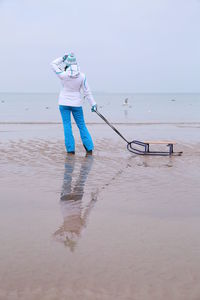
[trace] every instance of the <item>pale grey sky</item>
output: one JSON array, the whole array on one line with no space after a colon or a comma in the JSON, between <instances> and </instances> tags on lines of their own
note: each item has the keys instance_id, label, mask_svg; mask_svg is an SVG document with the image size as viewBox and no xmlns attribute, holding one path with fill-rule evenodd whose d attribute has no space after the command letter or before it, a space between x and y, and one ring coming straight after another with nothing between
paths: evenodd
<instances>
[{"instance_id":1,"label":"pale grey sky","mask_svg":"<svg viewBox=\"0 0 200 300\"><path fill-rule=\"evenodd\" d=\"M71 50L76 53L82 71L86 73L92 91L129 92L200 92L200 0L103 0L99 1L91 0L75 0L71 1L65 0L0 0L0 35L1 39L0 56L1 71L0 76L0 91L21 92L57 92L60 86L58 80L50 69L49 64L53 59Z\"/></svg>"}]
</instances>

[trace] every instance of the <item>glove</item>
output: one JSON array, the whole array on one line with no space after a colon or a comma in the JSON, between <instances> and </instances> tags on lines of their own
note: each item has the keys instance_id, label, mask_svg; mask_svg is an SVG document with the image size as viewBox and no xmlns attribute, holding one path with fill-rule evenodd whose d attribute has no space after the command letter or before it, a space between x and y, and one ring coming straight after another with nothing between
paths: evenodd
<instances>
[{"instance_id":1,"label":"glove","mask_svg":"<svg viewBox=\"0 0 200 300\"><path fill-rule=\"evenodd\" d=\"M93 112L97 111L97 105L96 104L92 106L91 111Z\"/></svg>"},{"instance_id":2,"label":"glove","mask_svg":"<svg viewBox=\"0 0 200 300\"><path fill-rule=\"evenodd\" d=\"M63 57L63 62L67 59L68 55L69 54L65 54Z\"/></svg>"}]
</instances>

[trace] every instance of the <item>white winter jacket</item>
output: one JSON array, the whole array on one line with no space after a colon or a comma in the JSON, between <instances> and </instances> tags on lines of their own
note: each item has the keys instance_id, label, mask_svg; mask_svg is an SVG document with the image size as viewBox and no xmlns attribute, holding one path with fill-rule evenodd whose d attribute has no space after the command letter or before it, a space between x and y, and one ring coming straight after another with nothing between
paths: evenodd
<instances>
[{"instance_id":1,"label":"white winter jacket","mask_svg":"<svg viewBox=\"0 0 200 300\"><path fill-rule=\"evenodd\" d=\"M88 84L86 78L85 74L80 72L78 64L69 66L65 72L64 69L62 65L63 63L63 58L62 57L55 59L51 64L51 65L54 71L60 79L61 80L62 88L59 95L59 105L72 106L78 107L83 105L83 98L87 99L91 105L91 106L96 104L96 103L93 97Z\"/></svg>"}]
</instances>

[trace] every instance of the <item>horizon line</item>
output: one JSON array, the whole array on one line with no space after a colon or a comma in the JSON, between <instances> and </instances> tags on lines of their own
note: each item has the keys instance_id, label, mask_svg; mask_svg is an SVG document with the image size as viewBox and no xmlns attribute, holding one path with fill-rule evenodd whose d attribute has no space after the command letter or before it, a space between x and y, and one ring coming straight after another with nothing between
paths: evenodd
<instances>
[{"instance_id":1,"label":"horizon line","mask_svg":"<svg viewBox=\"0 0 200 300\"><path fill-rule=\"evenodd\" d=\"M123 92L105 91L92 91L93 94L128 94L200 94L200 90L199 92L190 92L192 91L182 92L178 91L174 92L169 92L171 91L165 92L158 91L150 92ZM57 92L38 91L11 91L13 92L5 91L0 91L0 94L59 94L59 91Z\"/></svg>"}]
</instances>

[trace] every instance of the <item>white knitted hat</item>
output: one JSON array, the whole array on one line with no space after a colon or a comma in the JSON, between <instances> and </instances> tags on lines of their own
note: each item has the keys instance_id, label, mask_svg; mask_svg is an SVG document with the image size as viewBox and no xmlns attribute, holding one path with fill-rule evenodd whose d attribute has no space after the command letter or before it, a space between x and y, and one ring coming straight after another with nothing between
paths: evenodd
<instances>
[{"instance_id":1,"label":"white knitted hat","mask_svg":"<svg viewBox=\"0 0 200 300\"><path fill-rule=\"evenodd\" d=\"M72 52L70 53L69 53L66 60L65 61L65 62L68 66L72 65L76 65L77 63L75 54Z\"/></svg>"}]
</instances>

